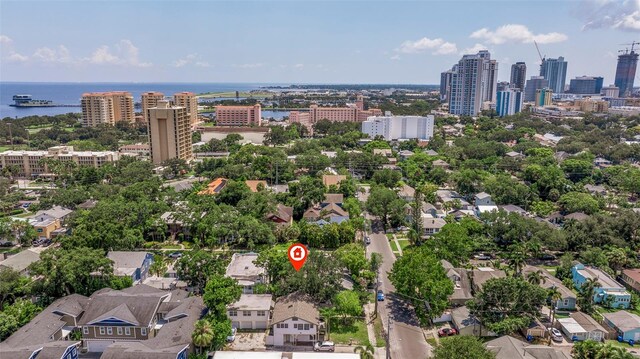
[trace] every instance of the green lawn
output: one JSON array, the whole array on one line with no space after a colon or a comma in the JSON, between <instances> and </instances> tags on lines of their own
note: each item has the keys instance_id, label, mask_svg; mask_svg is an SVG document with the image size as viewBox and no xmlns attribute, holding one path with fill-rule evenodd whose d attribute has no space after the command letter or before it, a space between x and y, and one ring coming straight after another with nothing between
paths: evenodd
<instances>
[{"instance_id":1,"label":"green lawn","mask_svg":"<svg viewBox=\"0 0 640 359\"><path fill-rule=\"evenodd\" d=\"M330 340L340 344L364 345L368 343L368 337L366 325L363 319L354 320L351 324L344 324L342 318L331 318L330 333Z\"/></svg>"},{"instance_id":2,"label":"green lawn","mask_svg":"<svg viewBox=\"0 0 640 359\"><path fill-rule=\"evenodd\" d=\"M557 267L558 266L549 266L541 265L540 267L544 268L545 269L552 274L555 274Z\"/></svg>"},{"instance_id":3,"label":"green lawn","mask_svg":"<svg viewBox=\"0 0 640 359\"><path fill-rule=\"evenodd\" d=\"M373 323L375 336L376 338L376 347L384 347L386 344L384 337L384 330L380 316L377 315Z\"/></svg>"},{"instance_id":4,"label":"green lawn","mask_svg":"<svg viewBox=\"0 0 640 359\"><path fill-rule=\"evenodd\" d=\"M405 248L409 247L411 244L409 240L398 240L399 243L402 250L405 250Z\"/></svg>"},{"instance_id":5,"label":"green lawn","mask_svg":"<svg viewBox=\"0 0 640 359\"><path fill-rule=\"evenodd\" d=\"M631 347L628 343L624 342L619 342L616 340L605 340L606 345L607 344L610 344L614 346L619 347L624 349L631 348Z\"/></svg>"},{"instance_id":6,"label":"green lawn","mask_svg":"<svg viewBox=\"0 0 640 359\"><path fill-rule=\"evenodd\" d=\"M565 312L558 312L556 313L555 314L555 318L568 318L570 317L569 313Z\"/></svg>"},{"instance_id":7,"label":"green lawn","mask_svg":"<svg viewBox=\"0 0 640 359\"><path fill-rule=\"evenodd\" d=\"M389 233L387 233L386 236L389 240L393 240L393 234Z\"/></svg>"},{"instance_id":8,"label":"green lawn","mask_svg":"<svg viewBox=\"0 0 640 359\"><path fill-rule=\"evenodd\" d=\"M397 246L395 241L390 241L391 248L393 252L399 254L399 250Z\"/></svg>"}]
</instances>

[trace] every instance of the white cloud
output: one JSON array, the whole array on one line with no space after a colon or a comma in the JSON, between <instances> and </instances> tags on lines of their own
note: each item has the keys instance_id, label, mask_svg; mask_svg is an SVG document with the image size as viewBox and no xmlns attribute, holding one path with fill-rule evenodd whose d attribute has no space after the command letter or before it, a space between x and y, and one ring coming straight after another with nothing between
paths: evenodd
<instances>
[{"instance_id":1,"label":"white cloud","mask_svg":"<svg viewBox=\"0 0 640 359\"><path fill-rule=\"evenodd\" d=\"M564 34L556 32L552 32L544 34L533 34L526 26L518 24L506 24L494 30L483 28L471 33L470 38L480 39L492 44L515 43L531 43L534 41L543 44L562 42L567 40L568 36Z\"/></svg>"},{"instance_id":2,"label":"white cloud","mask_svg":"<svg viewBox=\"0 0 640 359\"><path fill-rule=\"evenodd\" d=\"M192 53L194 54L189 54L184 57L173 62L172 66L177 67L183 67L187 65L193 64L194 66L201 67L211 67L211 66L208 61L204 61L200 55L196 53Z\"/></svg>"},{"instance_id":3,"label":"white cloud","mask_svg":"<svg viewBox=\"0 0 640 359\"><path fill-rule=\"evenodd\" d=\"M304 68L304 64L300 63L296 64L293 67L296 69L302 69Z\"/></svg>"},{"instance_id":4,"label":"white cloud","mask_svg":"<svg viewBox=\"0 0 640 359\"><path fill-rule=\"evenodd\" d=\"M389 58L392 60L399 60L401 57L397 54L392 56Z\"/></svg>"},{"instance_id":5,"label":"white cloud","mask_svg":"<svg viewBox=\"0 0 640 359\"><path fill-rule=\"evenodd\" d=\"M441 38L432 39L425 37L415 41L408 40L402 43L396 51L404 53L418 53L423 52L427 50L433 50L432 54L436 55L440 55L449 54L457 52L457 48L455 44L450 42L447 42Z\"/></svg>"},{"instance_id":6,"label":"white cloud","mask_svg":"<svg viewBox=\"0 0 640 359\"><path fill-rule=\"evenodd\" d=\"M29 57L15 52L11 52L7 57L8 60L14 62L25 62L29 60Z\"/></svg>"},{"instance_id":7,"label":"white cloud","mask_svg":"<svg viewBox=\"0 0 640 359\"><path fill-rule=\"evenodd\" d=\"M46 47L38 48L33 54L32 58L37 61L49 62L68 63L72 63L73 60L68 49L64 45L59 45L57 49L53 49Z\"/></svg>"},{"instance_id":8,"label":"white cloud","mask_svg":"<svg viewBox=\"0 0 640 359\"><path fill-rule=\"evenodd\" d=\"M591 0L581 2L575 9L575 15L584 22L583 30L588 30L602 28L609 28L632 32L640 32L640 1L636 0Z\"/></svg>"},{"instance_id":9,"label":"white cloud","mask_svg":"<svg viewBox=\"0 0 640 359\"><path fill-rule=\"evenodd\" d=\"M262 67L265 65L262 63L245 63L243 64L233 64L232 66L236 68L249 69L253 69Z\"/></svg>"},{"instance_id":10,"label":"white cloud","mask_svg":"<svg viewBox=\"0 0 640 359\"><path fill-rule=\"evenodd\" d=\"M5 35L1 35L0 33L0 44L8 44L12 43L12 39L9 37Z\"/></svg>"},{"instance_id":11,"label":"white cloud","mask_svg":"<svg viewBox=\"0 0 640 359\"><path fill-rule=\"evenodd\" d=\"M112 52L110 47L106 45L102 45L93 52L89 58L83 59L93 64L106 65L104 64L139 67L149 67L153 64L146 62L141 62L139 59L139 50L130 40L124 39L114 46L115 52Z\"/></svg>"},{"instance_id":12,"label":"white cloud","mask_svg":"<svg viewBox=\"0 0 640 359\"><path fill-rule=\"evenodd\" d=\"M482 44L476 43L471 47L463 49L460 53L461 55L468 54L475 54L482 50L488 50L488 47Z\"/></svg>"}]
</instances>

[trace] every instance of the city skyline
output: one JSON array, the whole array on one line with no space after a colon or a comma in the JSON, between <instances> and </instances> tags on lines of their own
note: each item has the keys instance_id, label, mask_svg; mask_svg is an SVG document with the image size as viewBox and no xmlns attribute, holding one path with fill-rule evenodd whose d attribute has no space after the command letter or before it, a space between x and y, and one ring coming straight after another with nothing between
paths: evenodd
<instances>
[{"instance_id":1,"label":"city skyline","mask_svg":"<svg viewBox=\"0 0 640 359\"><path fill-rule=\"evenodd\" d=\"M579 76L603 76L606 84L613 84L618 51L627 43L640 38L640 4L636 1L586 1L444 2L428 1L406 2L321 2L309 1L287 2L152 2L21 2L0 0L1 81L144 82L240 82L263 83L381 83L438 84L441 72L456 63L462 55L475 53L480 49L488 49L499 63L498 80L508 82L512 63L525 61L530 75L538 73L540 59L532 41L537 41L543 56L554 58L563 56L568 63L567 78Z\"/></svg>"}]
</instances>

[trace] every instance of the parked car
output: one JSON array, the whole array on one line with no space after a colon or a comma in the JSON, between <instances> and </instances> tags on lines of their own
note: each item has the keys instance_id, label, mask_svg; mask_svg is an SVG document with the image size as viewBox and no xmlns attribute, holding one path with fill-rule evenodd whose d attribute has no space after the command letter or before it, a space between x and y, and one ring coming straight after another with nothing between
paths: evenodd
<instances>
[{"instance_id":1,"label":"parked car","mask_svg":"<svg viewBox=\"0 0 640 359\"><path fill-rule=\"evenodd\" d=\"M384 301L385 297L385 296L382 290L378 290L377 293L377 301Z\"/></svg>"},{"instance_id":2,"label":"parked car","mask_svg":"<svg viewBox=\"0 0 640 359\"><path fill-rule=\"evenodd\" d=\"M551 338L554 342L562 342L563 340L563 336L559 329L554 328L550 328L550 332Z\"/></svg>"},{"instance_id":3,"label":"parked car","mask_svg":"<svg viewBox=\"0 0 640 359\"><path fill-rule=\"evenodd\" d=\"M478 260L490 260L493 258L490 255L482 253L476 255L474 255L474 258Z\"/></svg>"},{"instance_id":4,"label":"parked car","mask_svg":"<svg viewBox=\"0 0 640 359\"><path fill-rule=\"evenodd\" d=\"M316 342L313 349L315 350L313 351L327 351L332 352L335 350L335 346L333 342L329 341L325 341L323 342Z\"/></svg>"},{"instance_id":5,"label":"parked car","mask_svg":"<svg viewBox=\"0 0 640 359\"><path fill-rule=\"evenodd\" d=\"M227 342L233 342L235 339L237 331L237 328L233 327L231 333L231 335L227 336Z\"/></svg>"},{"instance_id":6,"label":"parked car","mask_svg":"<svg viewBox=\"0 0 640 359\"><path fill-rule=\"evenodd\" d=\"M459 334L455 328L442 328L438 330L438 336L440 337L447 336L451 336Z\"/></svg>"},{"instance_id":7,"label":"parked car","mask_svg":"<svg viewBox=\"0 0 640 359\"><path fill-rule=\"evenodd\" d=\"M183 254L181 253L183 252L173 252L168 255L168 257L173 259L177 259L181 258Z\"/></svg>"},{"instance_id":8,"label":"parked car","mask_svg":"<svg viewBox=\"0 0 640 359\"><path fill-rule=\"evenodd\" d=\"M48 247L50 244L51 246L52 241L51 239L48 239L44 240L41 244L43 245L41 246Z\"/></svg>"},{"instance_id":9,"label":"parked car","mask_svg":"<svg viewBox=\"0 0 640 359\"><path fill-rule=\"evenodd\" d=\"M365 236L365 244L368 245L371 243L371 240L369 236Z\"/></svg>"}]
</instances>

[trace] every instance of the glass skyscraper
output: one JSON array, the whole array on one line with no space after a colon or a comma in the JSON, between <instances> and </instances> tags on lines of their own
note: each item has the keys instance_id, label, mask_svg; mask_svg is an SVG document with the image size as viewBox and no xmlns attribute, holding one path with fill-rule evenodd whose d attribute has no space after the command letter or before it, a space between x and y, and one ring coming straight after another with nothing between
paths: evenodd
<instances>
[{"instance_id":1,"label":"glass skyscraper","mask_svg":"<svg viewBox=\"0 0 640 359\"><path fill-rule=\"evenodd\" d=\"M567 63L562 56L555 59L549 58L543 60L540 66L540 76L543 76L548 82L548 86L552 89L554 93L564 93L564 90L566 81Z\"/></svg>"},{"instance_id":2,"label":"glass skyscraper","mask_svg":"<svg viewBox=\"0 0 640 359\"><path fill-rule=\"evenodd\" d=\"M637 63L638 61L638 54L633 51L619 55L615 77L615 84L619 89L619 97L627 97L631 96L633 89Z\"/></svg>"}]
</instances>

